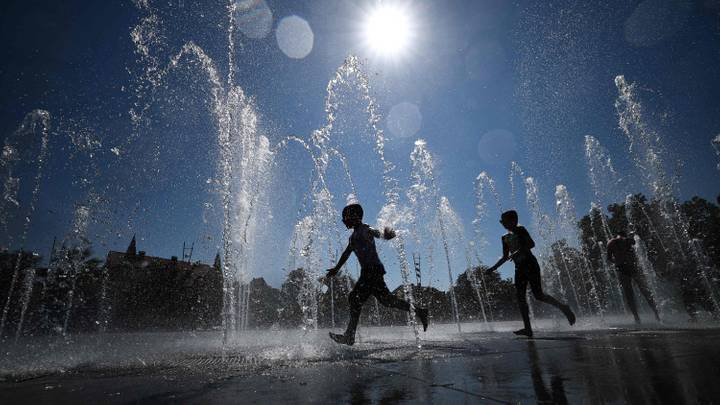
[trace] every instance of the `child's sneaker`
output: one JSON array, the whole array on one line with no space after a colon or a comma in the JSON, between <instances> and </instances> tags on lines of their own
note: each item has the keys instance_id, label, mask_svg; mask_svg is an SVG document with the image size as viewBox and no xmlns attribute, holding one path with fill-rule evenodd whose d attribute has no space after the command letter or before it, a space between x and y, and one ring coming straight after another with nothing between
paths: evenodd
<instances>
[{"instance_id":1,"label":"child's sneaker","mask_svg":"<svg viewBox=\"0 0 720 405\"><path fill-rule=\"evenodd\" d=\"M336 342L341 344L345 344L351 347L354 343L354 336L348 337L343 334L337 334L330 332L329 334L330 338Z\"/></svg>"},{"instance_id":2,"label":"child's sneaker","mask_svg":"<svg viewBox=\"0 0 720 405\"><path fill-rule=\"evenodd\" d=\"M531 338L533 337L533 333L531 329L528 329L524 328L513 332L515 335L524 336Z\"/></svg>"},{"instance_id":3,"label":"child's sneaker","mask_svg":"<svg viewBox=\"0 0 720 405\"><path fill-rule=\"evenodd\" d=\"M567 318L568 321L571 326L575 324L576 320L576 316L568 305L564 305L562 308L562 312L564 313Z\"/></svg>"}]
</instances>

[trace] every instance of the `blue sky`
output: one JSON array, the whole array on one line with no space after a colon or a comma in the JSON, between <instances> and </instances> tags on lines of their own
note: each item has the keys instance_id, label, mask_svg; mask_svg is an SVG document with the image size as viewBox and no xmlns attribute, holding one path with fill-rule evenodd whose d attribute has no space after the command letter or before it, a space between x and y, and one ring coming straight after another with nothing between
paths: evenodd
<instances>
[{"instance_id":1,"label":"blue sky","mask_svg":"<svg viewBox=\"0 0 720 405\"><path fill-rule=\"evenodd\" d=\"M401 57L380 57L364 43L363 26L376 1L251 2L259 17L241 20L234 34L236 81L254 100L263 131L274 143L291 133L306 138L325 123L324 101L327 82L350 53L360 57L382 115L386 118L394 106L410 102L422 117L418 132L410 136L396 136L385 118L381 123L387 134L387 157L396 164L400 185L409 185L409 156L416 138L425 139L437 162L437 177L441 193L448 196L470 236L475 202L472 181L483 170L495 178L504 206L510 207L509 167L512 159L539 182L544 210L554 212L554 185L566 184L580 213L587 211L592 198L583 151L584 135L594 135L608 150L630 190L644 191L628 151L628 141L619 129L614 104L617 93L613 80L619 73L638 86L649 124L660 134L667 150L666 162L680 178L680 198L699 195L714 201L719 191L717 161L709 141L720 132L720 7L718 1L618 1L597 5L576 1L543 2L477 1L401 1L414 33ZM51 112L54 131L47 171L26 245L46 252L54 236L61 238L68 232L73 204L84 199L89 184L106 201L91 234L98 256L110 249L123 250L133 233L138 233L140 248L159 256L180 255L182 243L196 241L195 258L210 262L217 249L217 230L203 223L203 204L209 200L206 182L215 169L216 128L207 108L208 88L201 74L189 64L177 71L153 97L146 124L139 129L121 160L110 149L127 144L134 130L128 113L135 101L137 78L143 67L137 62L129 32L145 14L130 2L71 1L60 3L9 1L0 6L0 122L0 138L9 137L29 111L40 107ZM311 173L308 159L299 150L291 149L277 157L276 175L269 189L273 218L258 237L258 255L264 259L252 272L278 286L283 278L288 242ZM155 4L164 29L157 55L163 65L190 39L204 49L224 76L227 72L227 18L225 2L197 4L184 0ZM342 110L337 135L360 175L355 176L370 223L381 206L379 170L369 145L361 107ZM277 28L289 16L301 17L313 31L312 50L302 58L289 58L279 47ZM482 259L489 263L500 253L497 241L502 233L493 208L483 230L492 242ZM73 153L68 134L88 134L101 143L92 158ZM347 184L335 173L336 206L342 207ZM531 221L521 197L517 207L526 225ZM389 271L388 282L392 287L399 282L398 271ZM436 280L442 287L447 281L440 271ZM452 262L461 270L464 260L458 257ZM502 271L508 277L513 271L508 264Z\"/></svg>"}]
</instances>

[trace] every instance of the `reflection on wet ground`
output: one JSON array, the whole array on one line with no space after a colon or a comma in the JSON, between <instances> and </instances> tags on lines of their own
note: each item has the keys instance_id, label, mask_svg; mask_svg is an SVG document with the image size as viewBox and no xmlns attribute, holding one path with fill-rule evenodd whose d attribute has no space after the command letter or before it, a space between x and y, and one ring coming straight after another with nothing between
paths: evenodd
<instances>
[{"instance_id":1,"label":"reflection on wet ground","mask_svg":"<svg viewBox=\"0 0 720 405\"><path fill-rule=\"evenodd\" d=\"M60 373L12 374L6 372L0 387L0 395L10 403L22 400L29 403L92 402L114 403L143 402L163 403L170 402L203 403L221 402L300 403L332 402L355 403L455 403L459 402L564 404L569 403L620 403L649 404L720 403L720 329L658 329L654 330L606 329L575 332L546 332L531 340L517 339L507 332L474 332L426 341L421 351L413 348L408 341L387 339L379 333L352 347L308 343L306 358L283 354L260 356L257 348L240 347L230 352L198 351L189 355L180 349L171 356L160 356L143 366L130 362L122 366L100 366L98 362L78 364Z\"/></svg>"}]
</instances>

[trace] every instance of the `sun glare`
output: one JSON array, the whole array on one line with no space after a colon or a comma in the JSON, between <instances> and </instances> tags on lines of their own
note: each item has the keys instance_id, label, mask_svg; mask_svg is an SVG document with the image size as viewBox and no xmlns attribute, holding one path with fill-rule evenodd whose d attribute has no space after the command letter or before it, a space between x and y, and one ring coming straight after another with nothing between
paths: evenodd
<instances>
[{"instance_id":1,"label":"sun glare","mask_svg":"<svg viewBox=\"0 0 720 405\"><path fill-rule=\"evenodd\" d=\"M411 38L411 25L408 10L398 5L381 4L370 12L367 17L365 24L365 37L366 45L373 51L383 56L389 57L396 56L406 50Z\"/></svg>"}]
</instances>

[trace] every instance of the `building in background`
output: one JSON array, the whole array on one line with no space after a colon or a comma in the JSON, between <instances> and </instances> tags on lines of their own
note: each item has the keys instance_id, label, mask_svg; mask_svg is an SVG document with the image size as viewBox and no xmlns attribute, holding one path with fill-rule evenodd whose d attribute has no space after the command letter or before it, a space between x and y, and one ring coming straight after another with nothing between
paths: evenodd
<instances>
[{"instance_id":1,"label":"building in background","mask_svg":"<svg viewBox=\"0 0 720 405\"><path fill-rule=\"evenodd\" d=\"M186 329L208 329L220 325L223 297L223 282L220 259L217 255L213 266L197 262L183 261L174 256L169 259L145 255L145 251L137 251L135 236L125 252L109 251L105 264L108 279L107 292L109 300L109 315L108 326L109 330Z\"/></svg>"}]
</instances>

